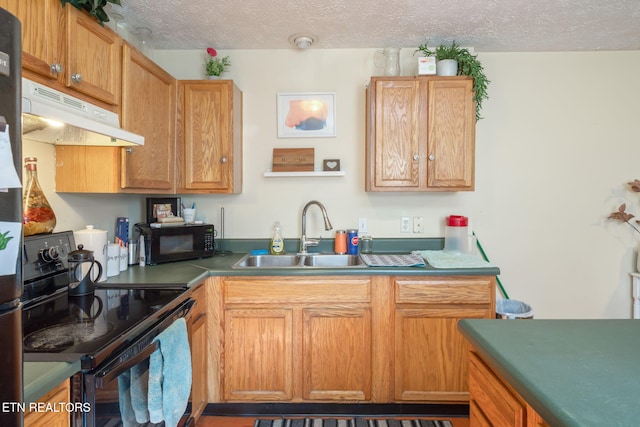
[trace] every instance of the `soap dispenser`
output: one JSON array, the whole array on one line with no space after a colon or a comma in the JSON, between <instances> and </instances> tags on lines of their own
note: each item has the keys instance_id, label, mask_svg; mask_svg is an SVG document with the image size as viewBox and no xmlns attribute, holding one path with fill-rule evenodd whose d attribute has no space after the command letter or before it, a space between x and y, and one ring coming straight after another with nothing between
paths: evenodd
<instances>
[{"instance_id":1,"label":"soap dispenser","mask_svg":"<svg viewBox=\"0 0 640 427\"><path fill-rule=\"evenodd\" d=\"M285 253L284 242L281 231L281 226L279 221L276 221L273 230L273 236L271 240L269 250L271 255L279 255Z\"/></svg>"}]
</instances>

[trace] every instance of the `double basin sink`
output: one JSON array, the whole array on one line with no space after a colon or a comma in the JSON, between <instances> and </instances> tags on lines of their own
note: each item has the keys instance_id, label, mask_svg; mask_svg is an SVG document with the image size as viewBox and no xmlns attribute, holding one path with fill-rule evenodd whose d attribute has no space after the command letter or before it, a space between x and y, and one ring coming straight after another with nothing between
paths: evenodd
<instances>
[{"instance_id":1,"label":"double basin sink","mask_svg":"<svg viewBox=\"0 0 640 427\"><path fill-rule=\"evenodd\" d=\"M273 255L257 255L247 254L232 266L232 268L343 268L368 267L358 255L344 254L346 255L334 254L314 254L295 254Z\"/></svg>"}]
</instances>

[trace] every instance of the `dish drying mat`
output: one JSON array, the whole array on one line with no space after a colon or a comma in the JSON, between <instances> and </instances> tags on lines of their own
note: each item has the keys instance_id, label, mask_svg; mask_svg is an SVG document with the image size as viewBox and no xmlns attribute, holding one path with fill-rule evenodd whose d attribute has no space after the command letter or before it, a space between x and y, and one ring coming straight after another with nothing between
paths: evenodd
<instances>
[{"instance_id":1,"label":"dish drying mat","mask_svg":"<svg viewBox=\"0 0 640 427\"><path fill-rule=\"evenodd\" d=\"M382 255L364 254L360 254L363 261L370 267L424 267L425 263L423 259L420 255L416 254L392 255L388 254Z\"/></svg>"},{"instance_id":2,"label":"dish drying mat","mask_svg":"<svg viewBox=\"0 0 640 427\"><path fill-rule=\"evenodd\" d=\"M424 258L433 268L484 268L495 267L494 265L477 256L473 255L455 252L445 252L441 250L424 250L422 251L413 251L412 254Z\"/></svg>"}]
</instances>

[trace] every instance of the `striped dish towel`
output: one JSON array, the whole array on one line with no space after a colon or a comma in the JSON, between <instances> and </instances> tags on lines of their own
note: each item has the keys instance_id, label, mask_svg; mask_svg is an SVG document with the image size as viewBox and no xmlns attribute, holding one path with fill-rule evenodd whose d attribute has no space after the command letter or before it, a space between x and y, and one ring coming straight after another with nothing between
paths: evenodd
<instances>
[{"instance_id":1,"label":"striped dish towel","mask_svg":"<svg viewBox=\"0 0 640 427\"><path fill-rule=\"evenodd\" d=\"M391 254L383 254L379 255L369 254L360 254L360 256L367 265L371 267L424 267L425 263L420 255L412 254L395 255Z\"/></svg>"}]
</instances>

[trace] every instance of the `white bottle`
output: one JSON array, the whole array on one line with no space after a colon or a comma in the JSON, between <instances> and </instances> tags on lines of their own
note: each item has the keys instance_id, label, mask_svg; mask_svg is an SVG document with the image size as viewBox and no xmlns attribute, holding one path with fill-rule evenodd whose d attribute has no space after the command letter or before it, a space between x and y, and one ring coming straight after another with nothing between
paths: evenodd
<instances>
[{"instance_id":1,"label":"white bottle","mask_svg":"<svg viewBox=\"0 0 640 427\"><path fill-rule=\"evenodd\" d=\"M269 250L270 254L274 255L285 254L284 241L281 232L281 227L279 221L276 221L274 227L273 232L273 236L271 240Z\"/></svg>"}]
</instances>

